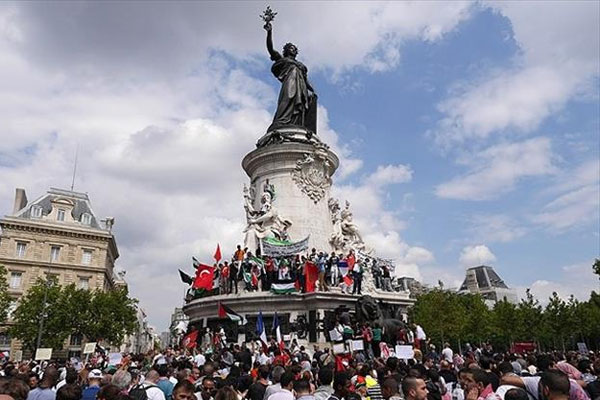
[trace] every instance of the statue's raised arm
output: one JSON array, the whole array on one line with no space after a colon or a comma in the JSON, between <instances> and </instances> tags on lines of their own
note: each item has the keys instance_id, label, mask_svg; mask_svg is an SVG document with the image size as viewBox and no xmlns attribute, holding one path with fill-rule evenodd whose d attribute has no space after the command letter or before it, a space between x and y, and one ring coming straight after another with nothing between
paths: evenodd
<instances>
[{"instance_id":1,"label":"statue's raised arm","mask_svg":"<svg viewBox=\"0 0 600 400\"><path fill-rule=\"evenodd\" d=\"M276 61L282 57L280 53L275 50L274 50L272 38L272 26L270 22L264 25L264 29L267 31L266 44L271 60Z\"/></svg>"},{"instance_id":2,"label":"statue's raised arm","mask_svg":"<svg viewBox=\"0 0 600 400\"><path fill-rule=\"evenodd\" d=\"M299 50L293 43L286 43L281 54L274 49L272 35L272 23L277 13L268 7L260 17L264 22L263 28L267 31L266 44L271 60L274 61L271 70L272 74L282 83L277 106L273 122L266 132L274 132L281 128L295 127L300 128L307 138L316 133L316 121L317 97L312 86L308 80L308 71L305 65L296 59Z\"/></svg>"}]
</instances>

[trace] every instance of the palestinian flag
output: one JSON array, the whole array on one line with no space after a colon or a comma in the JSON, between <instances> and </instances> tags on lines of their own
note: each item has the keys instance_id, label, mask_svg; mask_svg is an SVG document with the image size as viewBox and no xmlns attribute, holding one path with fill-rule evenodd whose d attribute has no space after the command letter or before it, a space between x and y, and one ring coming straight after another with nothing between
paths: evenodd
<instances>
[{"instance_id":1,"label":"palestinian flag","mask_svg":"<svg viewBox=\"0 0 600 400\"><path fill-rule=\"evenodd\" d=\"M180 270L178 270L180 275L181 281L184 283L188 283L186 284L191 285L192 284L194 280L191 276Z\"/></svg>"},{"instance_id":2,"label":"palestinian flag","mask_svg":"<svg viewBox=\"0 0 600 400\"><path fill-rule=\"evenodd\" d=\"M193 267L197 269L201 264L196 258L192 256L193 266Z\"/></svg>"},{"instance_id":3,"label":"palestinian flag","mask_svg":"<svg viewBox=\"0 0 600 400\"><path fill-rule=\"evenodd\" d=\"M262 271L264 271L265 261L261 258L253 256L254 257L250 257L249 260L257 264L261 270Z\"/></svg>"},{"instance_id":4,"label":"palestinian flag","mask_svg":"<svg viewBox=\"0 0 600 400\"><path fill-rule=\"evenodd\" d=\"M296 292L295 282L290 282L288 283L272 283L271 286L271 291L276 294L287 294Z\"/></svg>"},{"instance_id":5,"label":"palestinian flag","mask_svg":"<svg viewBox=\"0 0 600 400\"><path fill-rule=\"evenodd\" d=\"M258 287L258 277L253 273L244 271L243 274L243 276L244 282L248 283L253 287Z\"/></svg>"},{"instance_id":6,"label":"palestinian flag","mask_svg":"<svg viewBox=\"0 0 600 400\"><path fill-rule=\"evenodd\" d=\"M247 321L246 318L238 314L228 307L219 302L218 309L218 314L219 318L228 318L233 321L237 321L239 325L240 324L246 324Z\"/></svg>"}]
</instances>

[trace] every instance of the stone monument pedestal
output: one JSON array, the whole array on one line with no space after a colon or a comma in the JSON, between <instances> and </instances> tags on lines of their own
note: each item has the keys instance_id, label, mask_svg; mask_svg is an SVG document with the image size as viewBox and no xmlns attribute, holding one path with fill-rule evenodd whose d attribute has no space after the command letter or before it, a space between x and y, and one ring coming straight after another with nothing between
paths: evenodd
<instances>
[{"instance_id":1,"label":"stone monument pedestal","mask_svg":"<svg viewBox=\"0 0 600 400\"><path fill-rule=\"evenodd\" d=\"M267 186L271 186L275 193L272 206L281 218L291 222L288 232L290 241L299 241L309 237L309 247L329 252L333 249L329 242L333 228L328 203L330 197L331 177L339 165L339 159L327 146L317 142L306 142L285 141L254 149L243 158L242 166L250 178L251 190L251 202L256 210L261 209L261 195ZM257 242L247 235L246 245L251 251L255 250Z\"/></svg>"}]
</instances>

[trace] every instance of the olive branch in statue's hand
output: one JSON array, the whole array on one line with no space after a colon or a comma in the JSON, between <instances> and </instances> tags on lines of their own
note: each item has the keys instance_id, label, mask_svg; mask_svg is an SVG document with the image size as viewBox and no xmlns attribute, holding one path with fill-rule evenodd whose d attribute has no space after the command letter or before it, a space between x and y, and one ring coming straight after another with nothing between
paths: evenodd
<instances>
[{"instance_id":1,"label":"olive branch in statue's hand","mask_svg":"<svg viewBox=\"0 0 600 400\"><path fill-rule=\"evenodd\" d=\"M263 26L266 31L271 31L272 27L271 22L272 21L274 20L276 15L277 15L277 12L275 12L269 7L271 6L267 6L267 7L259 17L265 22L265 25Z\"/></svg>"}]
</instances>

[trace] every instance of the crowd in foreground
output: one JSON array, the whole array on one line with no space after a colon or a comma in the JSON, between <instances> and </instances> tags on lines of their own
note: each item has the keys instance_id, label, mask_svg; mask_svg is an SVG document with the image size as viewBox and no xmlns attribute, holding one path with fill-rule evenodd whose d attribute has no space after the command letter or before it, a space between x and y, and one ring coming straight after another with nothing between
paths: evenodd
<instances>
[{"instance_id":1,"label":"crowd in foreground","mask_svg":"<svg viewBox=\"0 0 600 400\"><path fill-rule=\"evenodd\" d=\"M332 354L331 349L315 346L310 353L304 346L283 347L271 340L270 345L254 343L233 344L205 351L168 349L162 352L135 356L125 355L117 366L105 366L106 362L82 365L24 362L4 362L0 367L0 400L315 400L600 400L600 358L593 353L560 352L519 354L495 352L489 344L479 348L468 347L463 353L455 352L448 344L438 353L432 344L422 343L414 359L402 360L392 356L378 357L359 351L343 355Z\"/></svg>"}]
</instances>

